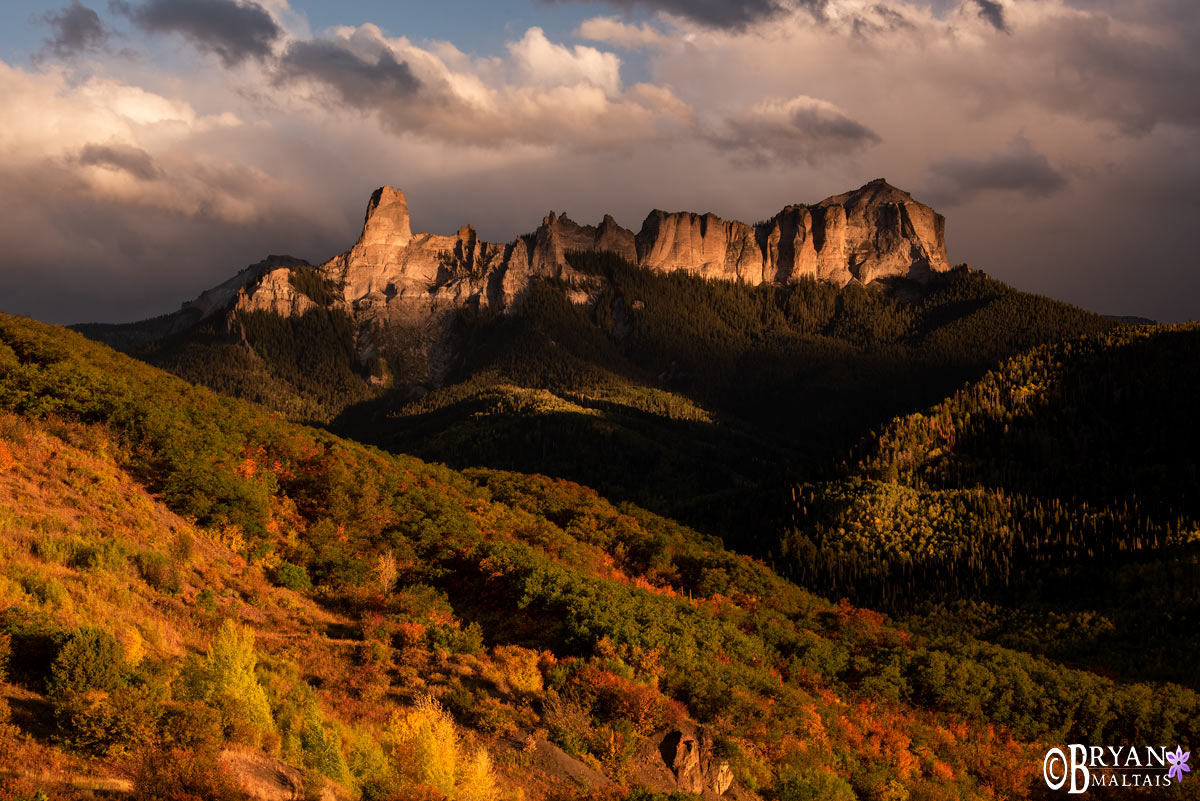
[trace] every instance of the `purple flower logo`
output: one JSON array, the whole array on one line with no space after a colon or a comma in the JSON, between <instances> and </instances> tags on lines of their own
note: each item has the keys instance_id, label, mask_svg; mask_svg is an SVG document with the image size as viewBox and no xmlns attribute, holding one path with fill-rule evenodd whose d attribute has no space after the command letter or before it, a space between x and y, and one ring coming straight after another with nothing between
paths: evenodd
<instances>
[{"instance_id":1,"label":"purple flower logo","mask_svg":"<svg viewBox=\"0 0 1200 801\"><path fill-rule=\"evenodd\" d=\"M1190 772L1190 768L1187 763L1190 756L1190 751L1184 752L1181 746L1178 746L1174 752L1166 752L1166 757L1170 767L1168 771L1168 778L1173 779L1178 782L1182 782L1183 772Z\"/></svg>"}]
</instances>

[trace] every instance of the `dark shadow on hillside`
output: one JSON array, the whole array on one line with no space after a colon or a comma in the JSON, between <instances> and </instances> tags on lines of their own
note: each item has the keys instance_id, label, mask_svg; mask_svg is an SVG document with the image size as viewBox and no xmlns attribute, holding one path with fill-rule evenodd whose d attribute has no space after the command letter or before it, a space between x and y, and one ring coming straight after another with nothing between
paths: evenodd
<instances>
[{"instance_id":1,"label":"dark shadow on hillside","mask_svg":"<svg viewBox=\"0 0 1200 801\"><path fill-rule=\"evenodd\" d=\"M587 485L613 501L628 501L730 541L731 545L755 553L769 553L784 514L788 480L796 471L789 452L744 426L670 419L612 402L574 398L572 403L552 396L559 408L504 407L511 396L492 393L474 396L423 414L378 417L364 427L359 409L353 409L333 424L334 431L395 451L408 453L457 468L482 467L548 475Z\"/></svg>"},{"instance_id":2,"label":"dark shadow on hillside","mask_svg":"<svg viewBox=\"0 0 1200 801\"><path fill-rule=\"evenodd\" d=\"M1094 505L1134 504L1155 517L1200 516L1200 420L1197 416L1197 400L1200 396L1200 330L1163 330L1155 335L1099 350L1064 366L1060 378L1044 390L1033 411L1013 418L976 415L955 442L953 468L932 479L936 486L986 486L1048 499L1073 500Z\"/></svg>"}]
</instances>

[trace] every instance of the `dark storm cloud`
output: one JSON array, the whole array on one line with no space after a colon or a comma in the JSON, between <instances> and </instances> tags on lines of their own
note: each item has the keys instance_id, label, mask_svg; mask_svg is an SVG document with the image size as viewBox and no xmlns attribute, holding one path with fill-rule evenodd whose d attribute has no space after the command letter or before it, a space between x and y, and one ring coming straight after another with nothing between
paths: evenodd
<instances>
[{"instance_id":1,"label":"dark storm cloud","mask_svg":"<svg viewBox=\"0 0 1200 801\"><path fill-rule=\"evenodd\" d=\"M988 44L991 64L980 70L965 64L961 74L965 82L975 84L980 108L1004 109L1031 102L1056 115L1070 115L1113 123L1121 134L1143 137L1160 125L1200 126L1200 14L1181 18L1173 2L1137 4L1146 14L1125 20L1090 11L1043 14L1036 22ZM956 76L948 75L947 82L952 84Z\"/></svg>"},{"instance_id":2,"label":"dark storm cloud","mask_svg":"<svg viewBox=\"0 0 1200 801\"><path fill-rule=\"evenodd\" d=\"M934 161L928 169L932 177L931 186L924 192L934 204L953 205L964 202L981 193L993 191L1012 191L1031 197L1049 197L1067 186L1067 179L1052 166L1044 155L1036 151L1028 140L1016 139L1007 151L978 157L966 156L954 156Z\"/></svg>"},{"instance_id":3,"label":"dark storm cloud","mask_svg":"<svg viewBox=\"0 0 1200 801\"><path fill-rule=\"evenodd\" d=\"M994 27L997 31L1004 32L1009 32L1003 6L998 0L974 0L975 5L977 6L979 15Z\"/></svg>"},{"instance_id":4,"label":"dark storm cloud","mask_svg":"<svg viewBox=\"0 0 1200 801\"><path fill-rule=\"evenodd\" d=\"M346 246L346 232L329 220L289 211L282 202L268 214L238 223L203 214L188 214L142 202L117 200L80 191L80 181L73 169L49 163L15 172L0 165L0 181L12 194L0 194L0 240L6 245L5 268L0 270L0 311L24 313L55 324L89 321L115 322L142 319L178 309L180 304L271 253L287 253L318 262Z\"/></svg>"},{"instance_id":5,"label":"dark storm cloud","mask_svg":"<svg viewBox=\"0 0 1200 801\"><path fill-rule=\"evenodd\" d=\"M818 13L826 4L828 0L602 0L608 5L628 13L640 8L652 12L663 12L687 19L713 28L741 29L748 25L802 7ZM583 2L587 0L541 0L546 3Z\"/></svg>"},{"instance_id":6,"label":"dark storm cloud","mask_svg":"<svg viewBox=\"0 0 1200 801\"><path fill-rule=\"evenodd\" d=\"M418 91L420 83L406 62L397 61L390 50L381 48L374 59L364 58L333 42L320 40L294 41L279 62L278 80L310 79L319 82L332 90L343 103L361 109L376 108L398 98L410 97Z\"/></svg>"},{"instance_id":7,"label":"dark storm cloud","mask_svg":"<svg viewBox=\"0 0 1200 801\"><path fill-rule=\"evenodd\" d=\"M45 41L44 46L46 50L61 58L68 58L90 50L99 50L105 45L109 37L109 33L102 23L97 13L77 0L73 0L71 4L58 11L47 12L42 17L42 21L50 27L51 34Z\"/></svg>"},{"instance_id":8,"label":"dark storm cloud","mask_svg":"<svg viewBox=\"0 0 1200 801\"><path fill-rule=\"evenodd\" d=\"M225 66L234 66L250 58L267 58L271 53L271 46L282 34L282 30L263 7L253 2L236 2L232 0L150 0L134 7L121 0L114 0L110 5L114 11L128 15L142 30L157 34L178 33L199 49L216 54Z\"/></svg>"},{"instance_id":9,"label":"dark storm cloud","mask_svg":"<svg viewBox=\"0 0 1200 801\"><path fill-rule=\"evenodd\" d=\"M857 14L852 18L851 29L856 36L866 39L882 34L895 32L904 29L911 30L915 27L910 20L900 11L880 3L871 8L869 17L862 14Z\"/></svg>"},{"instance_id":10,"label":"dark storm cloud","mask_svg":"<svg viewBox=\"0 0 1200 801\"><path fill-rule=\"evenodd\" d=\"M766 101L727 119L725 129L709 138L711 142L741 162L759 165L778 162L793 164L804 162L812 164L822 158L848 155L883 141L873 130L849 116L832 104L804 96L785 101Z\"/></svg>"},{"instance_id":11,"label":"dark storm cloud","mask_svg":"<svg viewBox=\"0 0 1200 801\"><path fill-rule=\"evenodd\" d=\"M161 173L150 154L139 148L122 145L108 145L88 144L81 151L78 157L78 163L82 166L98 166L123 171L141 180L150 181L161 177Z\"/></svg>"}]
</instances>

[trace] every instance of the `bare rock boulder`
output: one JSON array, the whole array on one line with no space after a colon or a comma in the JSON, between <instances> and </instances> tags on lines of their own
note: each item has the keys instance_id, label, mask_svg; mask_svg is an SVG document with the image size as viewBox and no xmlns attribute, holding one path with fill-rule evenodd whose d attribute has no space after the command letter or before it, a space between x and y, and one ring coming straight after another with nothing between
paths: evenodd
<instances>
[{"instance_id":1,"label":"bare rock boulder","mask_svg":"<svg viewBox=\"0 0 1200 801\"><path fill-rule=\"evenodd\" d=\"M636 782L656 791L667 792L678 790L698 794L707 801L720 798L734 791L734 775L729 763L715 754L712 734L707 728L690 722L686 722L677 728L660 731L650 737L636 757L634 776ZM744 792L737 797L748 798L754 796Z\"/></svg>"}]
</instances>

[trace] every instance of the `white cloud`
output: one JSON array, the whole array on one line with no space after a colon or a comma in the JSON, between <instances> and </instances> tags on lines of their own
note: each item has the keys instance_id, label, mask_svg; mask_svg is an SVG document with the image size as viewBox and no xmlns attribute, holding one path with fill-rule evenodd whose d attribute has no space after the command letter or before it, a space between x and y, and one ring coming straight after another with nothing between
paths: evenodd
<instances>
[{"instance_id":1,"label":"white cloud","mask_svg":"<svg viewBox=\"0 0 1200 801\"><path fill-rule=\"evenodd\" d=\"M527 30L523 38L507 46L519 79L525 84L545 86L569 86L585 84L603 89L608 95L618 95L621 89L620 60L615 54L580 45L571 48L550 42L541 28L533 27Z\"/></svg>"},{"instance_id":2,"label":"white cloud","mask_svg":"<svg viewBox=\"0 0 1200 801\"><path fill-rule=\"evenodd\" d=\"M283 59L278 89L298 92L324 114L329 103L349 106L369 115L374 114L392 131L479 147L509 147L516 143L554 148L562 151L623 146L678 135L691 119L690 109L666 87L622 89L619 57L587 46L568 47L548 41L543 30L535 27L508 45L506 58L472 59L445 42L420 47L404 37L390 38L374 25L336 28L328 38L294 45Z\"/></svg>"}]
</instances>

